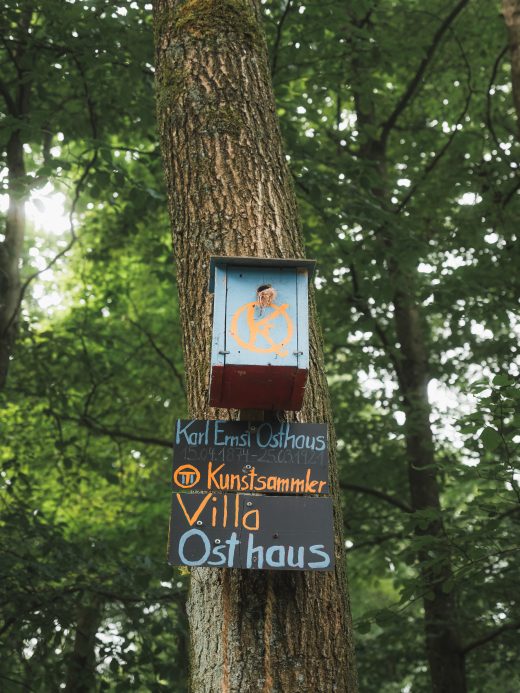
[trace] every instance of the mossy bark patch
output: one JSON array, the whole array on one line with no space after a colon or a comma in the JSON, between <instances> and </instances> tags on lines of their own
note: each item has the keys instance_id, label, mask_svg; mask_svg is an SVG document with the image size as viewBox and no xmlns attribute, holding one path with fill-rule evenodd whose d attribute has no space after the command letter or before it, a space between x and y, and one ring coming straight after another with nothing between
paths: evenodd
<instances>
[{"instance_id":1,"label":"mossy bark patch","mask_svg":"<svg viewBox=\"0 0 520 693\"><path fill-rule=\"evenodd\" d=\"M208 108L204 114L205 126L205 131L209 133L214 132L231 135L238 135L244 124L244 118L240 110L236 109L231 106L225 106L218 108Z\"/></svg>"},{"instance_id":2,"label":"mossy bark patch","mask_svg":"<svg viewBox=\"0 0 520 693\"><path fill-rule=\"evenodd\" d=\"M207 40L212 38L233 39L250 46L255 46L259 40L258 24L249 4L241 0L187 0L178 5L173 12L173 30L176 35L188 35L193 38Z\"/></svg>"}]
</instances>

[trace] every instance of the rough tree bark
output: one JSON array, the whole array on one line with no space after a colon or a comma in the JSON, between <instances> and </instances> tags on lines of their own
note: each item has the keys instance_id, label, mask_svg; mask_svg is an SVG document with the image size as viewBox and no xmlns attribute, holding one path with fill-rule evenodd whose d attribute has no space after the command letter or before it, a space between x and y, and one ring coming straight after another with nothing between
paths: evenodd
<instances>
[{"instance_id":1,"label":"rough tree bark","mask_svg":"<svg viewBox=\"0 0 520 693\"><path fill-rule=\"evenodd\" d=\"M211 298L207 292L209 255L243 255L265 257L304 257L292 182L285 162L272 91L258 5L254 0L156 0L154 8L157 80L157 112L164 162L181 308L189 410L191 417L227 419L229 412L208 409L207 401L211 323ZM188 607L191 636L192 689L195 693L221 691L276 691L280 692L357 691L334 443L333 432L331 436L331 485L335 500L336 570L330 573L245 571L201 568L193 570ZM331 412L323 370L321 337L313 309L311 324L311 374L305 404L299 420L331 422Z\"/></svg>"}]
</instances>

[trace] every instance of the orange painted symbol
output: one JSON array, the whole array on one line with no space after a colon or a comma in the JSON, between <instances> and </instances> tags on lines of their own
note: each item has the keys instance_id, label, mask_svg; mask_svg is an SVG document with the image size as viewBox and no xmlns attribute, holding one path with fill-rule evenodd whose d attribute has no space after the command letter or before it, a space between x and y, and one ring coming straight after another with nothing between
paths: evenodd
<instances>
[{"instance_id":1,"label":"orange painted symbol","mask_svg":"<svg viewBox=\"0 0 520 693\"><path fill-rule=\"evenodd\" d=\"M180 467L174 472L173 479L174 484L182 488L191 488L199 482L200 478L200 473L198 469L192 465L187 464Z\"/></svg>"},{"instance_id":2,"label":"orange painted symbol","mask_svg":"<svg viewBox=\"0 0 520 693\"><path fill-rule=\"evenodd\" d=\"M284 304L279 306L274 304L270 305L271 312L267 316L255 321L255 309L257 306L257 302L248 302L240 307L235 313L232 318L230 328L230 333L239 345L248 350L259 353L275 353L281 357L286 357L289 353L286 347L290 343L293 333L293 323L287 313L289 304ZM272 327L275 320L285 320L286 332L284 338L279 342L275 342L271 337L269 332ZM249 337L246 341L239 334L238 321L244 312L249 333ZM259 335L271 346L266 347L257 346L257 341Z\"/></svg>"}]
</instances>

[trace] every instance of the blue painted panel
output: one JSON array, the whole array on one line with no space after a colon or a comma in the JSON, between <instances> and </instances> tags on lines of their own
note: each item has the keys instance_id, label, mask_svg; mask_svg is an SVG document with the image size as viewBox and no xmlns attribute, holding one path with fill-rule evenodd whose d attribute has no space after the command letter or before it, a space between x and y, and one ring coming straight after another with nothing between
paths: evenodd
<instances>
[{"instance_id":1,"label":"blue painted panel","mask_svg":"<svg viewBox=\"0 0 520 693\"><path fill-rule=\"evenodd\" d=\"M227 273L225 268L215 266L215 272L214 285L215 289L214 294L213 321L211 363L212 367L216 365L223 366L225 363L226 336L226 314L225 309L226 305L227 285Z\"/></svg>"},{"instance_id":2,"label":"blue painted panel","mask_svg":"<svg viewBox=\"0 0 520 693\"><path fill-rule=\"evenodd\" d=\"M214 293L214 269L216 265L224 266L261 267L306 268L309 272L310 279L315 269L316 261L299 258L265 258L241 256L210 256L209 292Z\"/></svg>"},{"instance_id":3,"label":"blue painted panel","mask_svg":"<svg viewBox=\"0 0 520 693\"><path fill-rule=\"evenodd\" d=\"M253 267L227 266L226 334L226 350L230 352L226 358L226 363L241 365L264 365L297 366L298 339L297 334L297 307L296 274L295 268ZM271 283L277 294L272 306L261 309L256 305L257 287Z\"/></svg>"},{"instance_id":4,"label":"blue painted panel","mask_svg":"<svg viewBox=\"0 0 520 693\"><path fill-rule=\"evenodd\" d=\"M309 327L308 304L308 284L309 278L307 269L298 269L296 278L297 282L297 301L298 323L297 335L298 347L298 369L308 370L309 366Z\"/></svg>"}]
</instances>

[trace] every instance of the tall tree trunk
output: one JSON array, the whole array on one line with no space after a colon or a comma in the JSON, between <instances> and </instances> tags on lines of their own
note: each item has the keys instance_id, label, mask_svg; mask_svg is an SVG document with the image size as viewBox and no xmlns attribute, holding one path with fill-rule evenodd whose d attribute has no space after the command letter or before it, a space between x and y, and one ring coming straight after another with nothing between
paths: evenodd
<instances>
[{"instance_id":1,"label":"tall tree trunk","mask_svg":"<svg viewBox=\"0 0 520 693\"><path fill-rule=\"evenodd\" d=\"M156 0L154 13L157 73L157 109L172 226L183 328L189 409L191 417L227 417L229 412L209 409L207 402L211 324L211 300L207 290L210 255L243 255L265 257L303 257L303 249L292 182L287 168L278 126L258 5L254 0ZM192 688L195 693L210 691L277 691L282 692L357 691L346 577L341 511L339 501L334 436L331 428L330 476L335 507L336 569L331 573L249 571L199 568L193 569L188 607L192 648ZM331 412L323 369L322 344L314 309L311 316L311 365L308 392L300 420L331 422Z\"/></svg>"},{"instance_id":2,"label":"tall tree trunk","mask_svg":"<svg viewBox=\"0 0 520 693\"><path fill-rule=\"evenodd\" d=\"M399 254L393 231L382 229L378 232L385 256L388 280L393 296L393 319L399 356L395 359L389 354L394 365L399 387L399 393L406 416L405 434L406 458L412 511L423 514L416 530L417 537L430 539L428 549L419 549L417 556L422 584L426 648L433 693L465 693L466 685L464 656L457 621L457 609L453 593L447 591L446 586L452 575L449 548L443 524L432 430L430 421L431 409L428 393L429 365L423 321L416 301L413 274L415 270L405 270L398 259ZM386 152L380 142L371 142L369 138L362 151L381 176L380 187L372 189L374 194L386 207ZM424 522L424 514L428 512L432 516Z\"/></svg>"},{"instance_id":3,"label":"tall tree trunk","mask_svg":"<svg viewBox=\"0 0 520 693\"><path fill-rule=\"evenodd\" d=\"M19 308L21 298L20 287L20 263L22 254L25 230L25 200L27 193L27 182L25 178L25 169L22 128L12 131L5 148L8 173L8 190L9 204L7 213L4 239L0 244L0 392L5 388L9 366L18 325ZM12 94L2 82L2 94L7 114L22 124L28 117L31 92L31 77L34 55L28 55L28 47L31 41L30 27L34 8L31 2L21 8L16 32L18 41L16 46L8 53L18 78Z\"/></svg>"},{"instance_id":4,"label":"tall tree trunk","mask_svg":"<svg viewBox=\"0 0 520 693\"><path fill-rule=\"evenodd\" d=\"M73 650L68 661L65 690L69 693L90 693L94 690L95 682L95 667L96 663L95 648L95 640L102 617L102 604L98 597L88 594L86 602L79 605L77 612L77 620Z\"/></svg>"},{"instance_id":5,"label":"tall tree trunk","mask_svg":"<svg viewBox=\"0 0 520 693\"><path fill-rule=\"evenodd\" d=\"M394 261L389 259L389 270L391 281L394 286L394 317L397 339L400 344L401 359L399 372L400 390L406 415L405 432L409 482L412 508L415 512L430 511L433 515L426 525L418 527L416 532L419 537L428 537L432 540L428 548L419 550L418 555L419 567L425 596L423 600L427 654L434 693L465 693L466 687L464 655L458 629L456 604L452 592L445 589L452 575L448 545L442 520L432 431L430 422L431 408L427 390L429 378L429 370L423 329L419 310L415 302L413 286Z\"/></svg>"},{"instance_id":6,"label":"tall tree trunk","mask_svg":"<svg viewBox=\"0 0 520 693\"><path fill-rule=\"evenodd\" d=\"M432 430L430 422L431 408L428 395L429 369L426 337L416 296L413 275L417 269L406 269L399 258L399 249L394 229L383 227L376 231L385 261L394 309L393 320L398 356L388 353L395 370L399 388L399 394L406 415L405 442L411 505L414 512L431 513L431 518L417 527L416 534L422 538L430 538L428 549L418 551L417 556L423 592L425 642L433 693L466 693L466 683L464 655L457 622L457 611L454 595L446 590L447 581L452 577L450 557L442 517ZM353 87L357 117L357 127L361 135L360 157L376 181L370 191L385 210L390 211L387 177L386 135L378 138L371 133L377 132L377 118L374 101L366 98L366 83L370 76L355 53L353 60L355 83ZM365 99L359 98L364 87Z\"/></svg>"},{"instance_id":7,"label":"tall tree trunk","mask_svg":"<svg viewBox=\"0 0 520 693\"><path fill-rule=\"evenodd\" d=\"M24 178L25 174L23 143L20 131L18 130L11 135L7 145L7 156L9 205L7 213L5 231L5 238L0 245L0 391L5 387L17 326L20 295L20 260L22 252L25 228Z\"/></svg>"},{"instance_id":8,"label":"tall tree trunk","mask_svg":"<svg viewBox=\"0 0 520 693\"><path fill-rule=\"evenodd\" d=\"M502 0L502 14L504 18L507 29L510 53L511 65L511 76L513 99L517 117L517 125L520 134L520 0Z\"/></svg>"}]
</instances>

